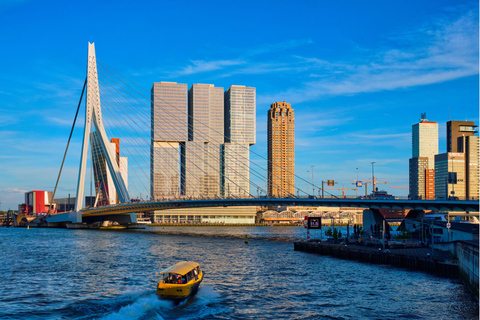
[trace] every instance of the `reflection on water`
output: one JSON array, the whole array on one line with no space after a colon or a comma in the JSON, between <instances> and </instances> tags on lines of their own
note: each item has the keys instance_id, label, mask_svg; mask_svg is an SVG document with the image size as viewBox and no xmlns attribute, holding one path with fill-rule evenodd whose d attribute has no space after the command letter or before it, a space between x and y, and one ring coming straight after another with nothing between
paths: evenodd
<instances>
[{"instance_id":1,"label":"reflection on water","mask_svg":"<svg viewBox=\"0 0 480 320\"><path fill-rule=\"evenodd\" d=\"M12 319L237 319L317 319L321 317L337 319L389 319L405 318L428 319L478 319L478 303L460 282L406 270L337 259L294 251L292 240L305 237L305 229L296 227L149 227L140 231L119 231L0 228L0 239L4 245L0 268L2 279L0 285L0 318ZM197 295L175 307L171 302L159 299L155 294L155 287L162 269L186 258L199 262L206 274ZM249 235L249 244L244 243L245 234Z\"/></svg>"}]
</instances>

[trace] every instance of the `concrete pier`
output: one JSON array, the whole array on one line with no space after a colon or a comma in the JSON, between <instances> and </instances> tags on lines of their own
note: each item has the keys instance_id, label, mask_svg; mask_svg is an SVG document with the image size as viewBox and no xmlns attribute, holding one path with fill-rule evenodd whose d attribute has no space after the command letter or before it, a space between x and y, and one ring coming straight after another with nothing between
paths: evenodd
<instances>
[{"instance_id":1,"label":"concrete pier","mask_svg":"<svg viewBox=\"0 0 480 320\"><path fill-rule=\"evenodd\" d=\"M388 264L397 267L406 268L418 271L423 271L450 278L459 278L459 267L458 260L453 259L452 255L447 252L436 250L432 257L431 248L405 248L381 250L375 247L369 247L357 245L346 244L336 244L324 242L312 242L300 241L294 243L294 250L331 256L344 259L354 260L376 264Z\"/></svg>"}]
</instances>

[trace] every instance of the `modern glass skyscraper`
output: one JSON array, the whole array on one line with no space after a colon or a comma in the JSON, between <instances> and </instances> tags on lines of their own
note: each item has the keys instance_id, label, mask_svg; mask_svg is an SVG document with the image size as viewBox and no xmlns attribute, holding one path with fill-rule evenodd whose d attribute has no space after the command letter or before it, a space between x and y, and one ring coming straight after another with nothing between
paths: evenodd
<instances>
[{"instance_id":1,"label":"modern glass skyscraper","mask_svg":"<svg viewBox=\"0 0 480 320\"><path fill-rule=\"evenodd\" d=\"M188 139L188 97L187 84L180 84L173 82L158 82L153 84L151 91L151 135L152 139L151 144L151 197L154 199L174 197L180 195L180 148Z\"/></svg>"},{"instance_id":2,"label":"modern glass skyscraper","mask_svg":"<svg viewBox=\"0 0 480 320\"><path fill-rule=\"evenodd\" d=\"M180 195L191 197L218 197L227 191L232 196L248 195L250 187L249 160L249 146L255 144L255 88L240 86L232 86L224 93L223 88L208 84L193 84L187 92L187 85L170 82L154 83L152 90L152 107L151 180L151 191L154 198L174 197Z\"/></svg>"},{"instance_id":3,"label":"modern glass skyscraper","mask_svg":"<svg viewBox=\"0 0 480 320\"><path fill-rule=\"evenodd\" d=\"M435 155L438 154L438 123L425 119L421 119L419 123L414 124L412 127L412 158L423 157L427 157L429 160L428 169L434 169L434 163Z\"/></svg>"},{"instance_id":4,"label":"modern glass skyscraper","mask_svg":"<svg viewBox=\"0 0 480 320\"><path fill-rule=\"evenodd\" d=\"M225 143L223 147L222 170L222 175L223 179L222 184L223 187L222 194L229 196L248 196L250 193L250 170L249 147L255 144L256 140L256 89L252 87L233 85L225 92L224 97L225 113L224 117L225 121Z\"/></svg>"},{"instance_id":5,"label":"modern glass skyscraper","mask_svg":"<svg viewBox=\"0 0 480 320\"><path fill-rule=\"evenodd\" d=\"M295 195L295 153L294 149L295 145L294 128L294 111L289 103L283 102L277 102L272 104L268 114L268 195L278 197L287 197Z\"/></svg>"},{"instance_id":6,"label":"modern glass skyscraper","mask_svg":"<svg viewBox=\"0 0 480 320\"><path fill-rule=\"evenodd\" d=\"M185 159L181 161L185 166L184 174L182 182L182 187L185 195L190 196L215 197L221 195L220 174L220 147L224 142L224 111L223 88L215 86L211 84L193 84L188 93L188 141L185 145Z\"/></svg>"},{"instance_id":7,"label":"modern glass skyscraper","mask_svg":"<svg viewBox=\"0 0 480 320\"><path fill-rule=\"evenodd\" d=\"M435 155L438 154L438 123L422 118L419 123L414 124L412 127L412 157L409 161L409 185L410 197L414 199L433 199L435 196Z\"/></svg>"}]
</instances>

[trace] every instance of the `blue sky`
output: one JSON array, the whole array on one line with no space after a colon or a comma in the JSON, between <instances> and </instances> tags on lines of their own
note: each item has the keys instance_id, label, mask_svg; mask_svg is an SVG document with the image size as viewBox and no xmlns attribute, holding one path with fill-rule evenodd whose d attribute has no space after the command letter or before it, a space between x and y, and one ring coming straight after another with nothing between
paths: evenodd
<instances>
[{"instance_id":1,"label":"blue sky","mask_svg":"<svg viewBox=\"0 0 480 320\"><path fill-rule=\"evenodd\" d=\"M358 167L360 180L371 178L371 162L375 161L375 177L388 183L384 189L396 195L406 195L406 189L393 189L388 186L408 186L408 160L411 156L411 127L425 111L428 119L439 123L440 152L445 152L445 124L448 119L479 121L478 40L478 1L246 1L238 2L212 1L36 1L8 0L0 2L0 34L2 39L0 79L0 209L16 209L26 190L53 190L85 75L88 42L95 42L97 58L146 89L156 81L174 81L182 83L210 83L226 88L233 84L257 87L257 144L252 148L255 152L266 155L266 115L271 103L282 100L291 103L296 115L296 173L306 179L308 170L314 165L314 181L333 179L351 189L351 179L356 179ZM81 142L81 128L77 126L58 192L59 197L75 193ZM305 190L305 183L299 181L298 186Z\"/></svg>"}]
</instances>

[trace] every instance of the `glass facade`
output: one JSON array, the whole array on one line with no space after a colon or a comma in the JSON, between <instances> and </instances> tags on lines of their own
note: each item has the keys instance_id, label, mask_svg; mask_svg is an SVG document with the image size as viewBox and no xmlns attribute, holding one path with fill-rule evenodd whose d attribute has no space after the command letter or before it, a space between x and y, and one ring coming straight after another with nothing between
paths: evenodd
<instances>
[{"instance_id":1,"label":"glass facade","mask_svg":"<svg viewBox=\"0 0 480 320\"><path fill-rule=\"evenodd\" d=\"M179 195L179 176L180 146L178 142L165 142L157 141L152 146L152 156L151 161L153 165L151 169L152 175L151 187L152 197L156 200L174 198Z\"/></svg>"},{"instance_id":2,"label":"glass facade","mask_svg":"<svg viewBox=\"0 0 480 320\"><path fill-rule=\"evenodd\" d=\"M225 143L223 147L223 154L224 158L222 161L222 173L223 178L222 185L223 187L222 194L228 197L248 197L250 194L250 188L249 153L249 145L243 144Z\"/></svg>"},{"instance_id":3,"label":"glass facade","mask_svg":"<svg viewBox=\"0 0 480 320\"><path fill-rule=\"evenodd\" d=\"M182 194L191 197L198 198L204 196L204 142L187 141L184 145L184 149L182 152L182 173L183 171L181 187L182 185Z\"/></svg>"},{"instance_id":4,"label":"glass facade","mask_svg":"<svg viewBox=\"0 0 480 320\"><path fill-rule=\"evenodd\" d=\"M465 157L463 153L443 153L435 156L435 193L436 197L443 197L447 198L451 196L457 197L460 199L465 199L466 195L465 180ZM456 180L451 179L453 173L456 175Z\"/></svg>"},{"instance_id":5,"label":"glass facade","mask_svg":"<svg viewBox=\"0 0 480 320\"><path fill-rule=\"evenodd\" d=\"M224 111L223 88L215 86L211 84L193 84L188 92L188 113L189 117L188 130L188 136L189 140L185 145L185 159L181 162L185 164L184 194L187 196L200 197L219 197L221 188L220 181L220 159L221 155L220 151L221 145L224 141Z\"/></svg>"},{"instance_id":6,"label":"glass facade","mask_svg":"<svg viewBox=\"0 0 480 320\"><path fill-rule=\"evenodd\" d=\"M412 157L409 163L409 187L410 197L414 199L431 199L435 198L435 155L438 154L438 123L422 119L420 122L412 126Z\"/></svg>"},{"instance_id":7,"label":"glass facade","mask_svg":"<svg viewBox=\"0 0 480 320\"><path fill-rule=\"evenodd\" d=\"M434 158L437 153L438 155L438 123L434 122L424 121L420 121L422 122L412 125L412 158L423 157L429 158L428 169L434 169Z\"/></svg>"},{"instance_id":8,"label":"glass facade","mask_svg":"<svg viewBox=\"0 0 480 320\"><path fill-rule=\"evenodd\" d=\"M152 103L151 114L151 136L154 141L169 141L182 142L187 141L187 129L188 107L187 84L180 84L173 82L160 82L153 84L151 91L151 99Z\"/></svg>"},{"instance_id":9,"label":"glass facade","mask_svg":"<svg viewBox=\"0 0 480 320\"><path fill-rule=\"evenodd\" d=\"M222 194L226 196L235 197L247 197L250 193L250 170L249 147L256 143L256 89L252 87L233 85L224 93L225 115L225 143L223 147L222 166Z\"/></svg>"},{"instance_id":10,"label":"glass facade","mask_svg":"<svg viewBox=\"0 0 480 320\"><path fill-rule=\"evenodd\" d=\"M180 84L173 82L157 82L152 85L151 94L151 138L152 136L150 161L151 163L151 197L154 199L178 197L180 190L179 186L180 180L180 144L184 143L188 138L188 97L187 84Z\"/></svg>"}]
</instances>

